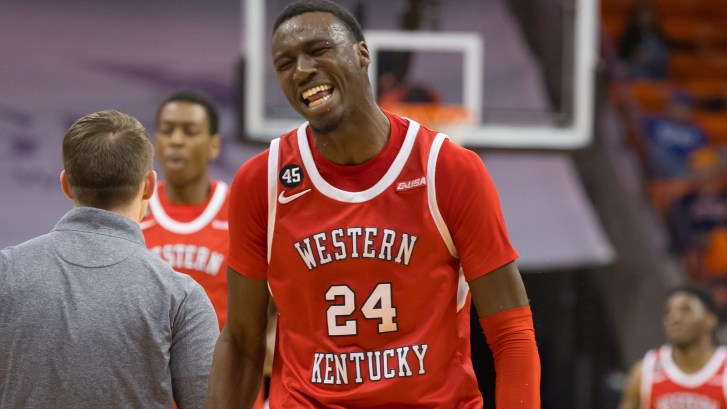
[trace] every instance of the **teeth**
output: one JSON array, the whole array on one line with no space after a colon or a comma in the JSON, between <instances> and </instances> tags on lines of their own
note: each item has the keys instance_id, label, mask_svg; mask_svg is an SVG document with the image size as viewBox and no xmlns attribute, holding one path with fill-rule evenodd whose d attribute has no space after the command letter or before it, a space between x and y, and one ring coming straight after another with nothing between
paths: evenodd
<instances>
[{"instance_id":1,"label":"teeth","mask_svg":"<svg viewBox=\"0 0 727 409\"><path fill-rule=\"evenodd\" d=\"M329 85L321 85L314 87L307 90L302 93L302 99L306 99L316 93L330 89L332 87Z\"/></svg>"},{"instance_id":2,"label":"teeth","mask_svg":"<svg viewBox=\"0 0 727 409\"><path fill-rule=\"evenodd\" d=\"M309 103L309 107L313 108L322 104L326 101L331 98L331 95L326 95L326 96L315 101L313 101Z\"/></svg>"}]
</instances>

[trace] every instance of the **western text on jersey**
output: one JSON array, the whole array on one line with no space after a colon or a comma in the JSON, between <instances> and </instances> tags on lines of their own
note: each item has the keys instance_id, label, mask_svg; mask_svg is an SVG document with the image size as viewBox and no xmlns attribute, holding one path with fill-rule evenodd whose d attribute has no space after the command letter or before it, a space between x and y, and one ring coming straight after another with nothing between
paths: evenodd
<instances>
[{"instance_id":1,"label":"western text on jersey","mask_svg":"<svg viewBox=\"0 0 727 409\"><path fill-rule=\"evenodd\" d=\"M378 259L408 265L410 261L418 237L407 233L400 233L392 229L373 227L349 227L347 228L339 228L315 234L295 243L294 246L309 270L331 262L344 260L348 258L363 258Z\"/></svg>"}]
</instances>

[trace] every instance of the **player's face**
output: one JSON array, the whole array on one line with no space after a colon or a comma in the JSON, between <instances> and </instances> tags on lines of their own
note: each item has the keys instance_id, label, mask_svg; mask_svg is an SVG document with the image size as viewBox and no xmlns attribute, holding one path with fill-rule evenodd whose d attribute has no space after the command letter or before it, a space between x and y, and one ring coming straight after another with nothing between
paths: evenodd
<instances>
[{"instance_id":1,"label":"player's face","mask_svg":"<svg viewBox=\"0 0 727 409\"><path fill-rule=\"evenodd\" d=\"M364 103L369 85L367 74L369 59L368 51L364 42L356 43L344 24L331 14L322 12L311 12L294 17L280 25L273 35L271 49L274 66L280 86L293 108L302 116L309 121L314 130L329 132L334 130L345 121L353 110Z\"/></svg>"},{"instance_id":2,"label":"player's face","mask_svg":"<svg viewBox=\"0 0 727 409\"><path fill-rule=\"evenodd\" d=\"M208 117L205 108L199 104L182 101L173 101L166 104L160 112L156 133L156 154L163 172L166 183L176 186L182 186L197 180L201 177L206 177L209 161L215 159L219 152L219 135L210 135Z\"/></svg>"},{"instance_id":3,"label":"player's face","mask_svg":"<svg viewBox=\"0 0 727 409\"><path fill-rule=\"evenodd\" d=\"M696 344L706 337L711 337L716 323L716 319L714 315L709 312L698 298L691 294L683 292L677 292L667 299L665 314L663 321L664 328L667 341L672 345L680 347L684 347Z\"/></svg>"}]
</instances>

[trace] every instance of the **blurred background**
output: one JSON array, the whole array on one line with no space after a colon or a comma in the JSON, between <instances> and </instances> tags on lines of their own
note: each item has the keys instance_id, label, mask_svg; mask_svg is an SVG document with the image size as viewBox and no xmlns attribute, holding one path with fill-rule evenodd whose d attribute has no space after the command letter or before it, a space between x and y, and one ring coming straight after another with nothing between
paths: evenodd
<instances>
[{"instance_id":1,"label":"blurred background","mask_svg":"<svg viewBox=\"0 0 727 409\"><path fill-rule=\"evenodd\" d=\"M509 233L521 256L519 262L531 300L543 367L543 408L616 408L628 368L649 349L663 343L661 319L666 291L677 284L692 282L709 286L723 313L727 310L727 189L725 183L727 128L727 3L715 0L392 0L340 0L362 21L376 51L370 74L381 106L450 133L455 141L479 153L498 186ZM193 90L206 94L220 107L223 151L212 167L213 177L230 182L241 164L266 148L276 126L300 123L277 88L267 54L271 22L287 0L175 0L104 2L85 0L5 0L0 3L0 249L48 232L71 205L59 188L61 138L73 120L88 113L113 107L139 118L153 137L157 104L172 91ZM492 397L492 367L478 326L473 327L473 355L486 399Z\"/></svg>"}]
</instances>

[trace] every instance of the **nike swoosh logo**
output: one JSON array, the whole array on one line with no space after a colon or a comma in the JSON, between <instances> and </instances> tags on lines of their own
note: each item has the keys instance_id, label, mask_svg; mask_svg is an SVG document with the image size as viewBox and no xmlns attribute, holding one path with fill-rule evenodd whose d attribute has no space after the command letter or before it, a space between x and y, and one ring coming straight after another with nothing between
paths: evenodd
<instances>
[{"instance_id":1,"label":"nike swoosh logo","mask_svg":"<svg viewBox=\"0 0 727 409\"><path fill-rule=\"evenodd\" d=\"M311 189L308 189L289 196L285 196L285 191L281 192L278 198L279 203L284 204L288 203L302 196L311 191Z\"/></svg>"}]
</instances>

